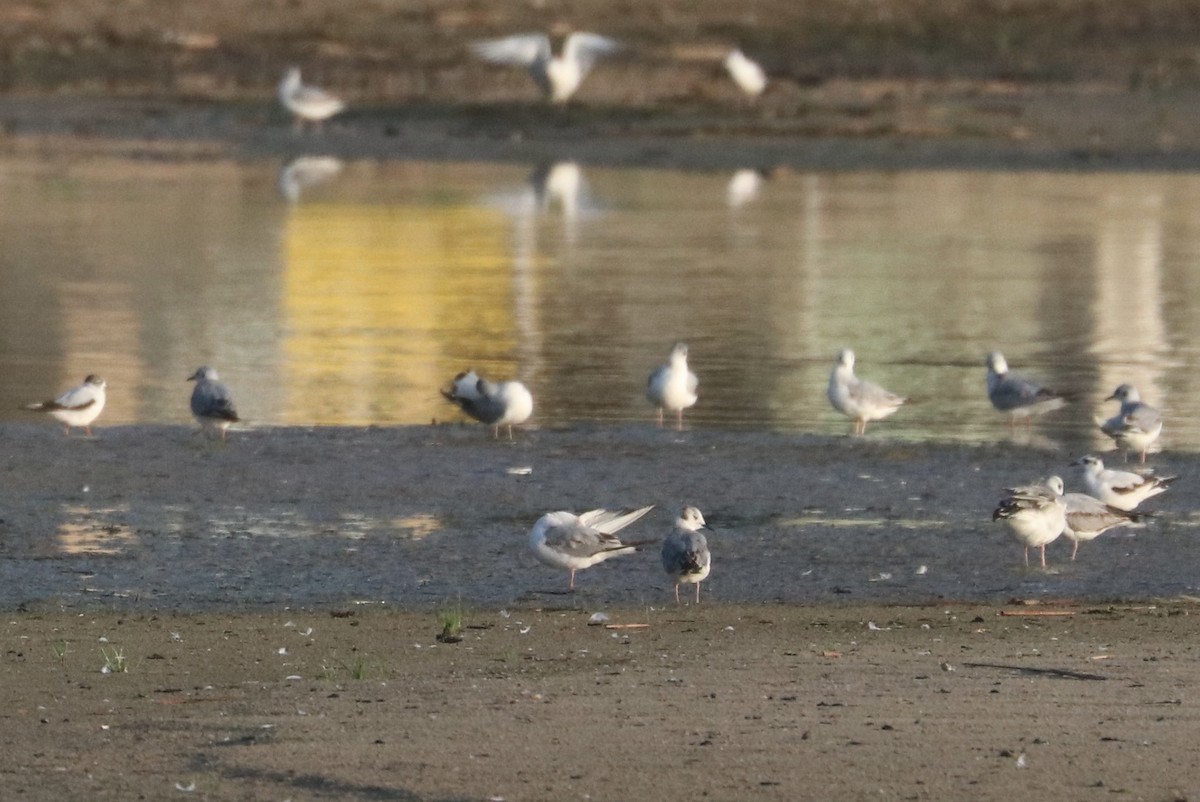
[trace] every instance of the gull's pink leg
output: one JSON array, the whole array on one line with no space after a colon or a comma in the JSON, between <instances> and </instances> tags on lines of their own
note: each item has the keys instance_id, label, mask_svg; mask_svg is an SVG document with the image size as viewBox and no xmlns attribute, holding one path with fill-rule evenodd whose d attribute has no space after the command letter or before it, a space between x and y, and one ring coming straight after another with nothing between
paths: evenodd
<instances>
[{"instance_id":1,"label":"gull's pink leg","mask_svg":"<svg viewBox=\"0 0 1200 802\"><path fill-rule=\"evenodd\" d=\"M676 431L682 431L682 425L683 411L681 407L677 412L677 422Z\"/></svg>"},{"instance_id":2,"label":"gull's pink leg","mask_svg":"<svg viewBox=\"0 0 1200 802\"><path fill-rule=\"evenodd\" d=\"M1040 546L1041 560L1041 567L1046 569L1045 545Z\"/></svg>"},{"instance_id":3,"label":"gull's pink leg","mask_svg":"<svg viewBox=\"0 0 1200 802\"><path fill-rule=\"evenodd\" d=\"M1079 541L1074 541L1074 543L1071 557L1071 561L1075 561L1078 548L1079 544Z\"/></svg>"},{"instance_id":4,"label":"gull's pink leg","mask_svg":"<svg viewBox=\"0 0 1200 802\"><path fill-rule=\"evenodd\" d=\"M570 573L569 588L570 590L574 590L575 586L575 577L576 569L570 569Z\"/></svg>"},{"instance_id":5,"label":"gull's pink leg","mask_svg":"<svg viewBox=\"0 0 1200 802\"><path fill-rule=\"evenodd\" d=\"M662 407L659 407L657 413L657 424L659 428L662 428L664 423L664 412Z\"/></svg>"},{"instance_id":6,"label":"gull's pink leg","mask_svg":"<svg viewBox=\"0 0 1200 802\"><path fill-rule=\"evenodd\" d=\"M679 583L677 582L674 586L674 590L675 600L677 604L680 604L679 591Z\"/></svg>"},{"instance_id":7,"label":"gull's pink leg","mask_svg":"<svg viewBox=\"0 0 1200 802\"><path fill-rule=\"evenodd\" d=\"M700 582L696 582L696 593L695 600L698 605L700 601Z\"/></svg>"},{"instance_id":8,"label":"gull's pink leg","mask_svg":"<svg viewBox=\"0 0 1200 802\"><path fill-rule=\"evenodd\" d=\"M1028 548L1026 545L1024 552L1024 563L1027 568L1029 565L1028 552Z\"/></svg>"}]
</instances>

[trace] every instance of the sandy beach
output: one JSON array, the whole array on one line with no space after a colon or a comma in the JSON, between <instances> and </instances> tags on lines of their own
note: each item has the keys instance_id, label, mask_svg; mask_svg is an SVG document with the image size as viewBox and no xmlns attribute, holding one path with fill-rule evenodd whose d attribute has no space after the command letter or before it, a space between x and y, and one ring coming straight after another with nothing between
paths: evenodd
<instances>
[{"instance_id":1,"label":"sandy beach","mask_svg":"<svg viewBox=\"0 0 1200 802\"><path fill-rule=\"evenodd\" d=\"M1194 743L1197 591L1196 454L1164 452L1155 465L1180 477L1147 528L1106 534L1069 560L1069 543L1051 544L1049 570L1023 568L1020 547L990 515L1002 487L1059 472L1077 489L1068 452L998 431L994 444L964 445L703 430L578 424L493 441L482 426L235 429L227 447L204 442L185 426L100 426L97 438L64 437L54 426L0 425L0 609L5 610L2 698L6 799L404 800L725 799L1195 799L1200 793ZM788 1L625 4L588 0L565 5L306 0L156 4L127 0L7 3L0 11L0 154L19 159L283 160L313 151L349 159L463 160L684 168L1134 170L1193 170L1200 165L1200 71L1194 56L1198 3L977 3L808 4ZM714 569L700 605L675 606L653 548L580 573L578 593L565 594L566 576L533 562L523 545L530 524L549 509L658 505L634 530L660 537L683 502L700 505L713 527ZM568 109L546 107L520 70L498 71L468 57L474 39L542 29L603 31L630 45L623 56L596 70ZM279 75L291 63L351 104L320 136L296 136L274 97ZM759 102L746 102L719 69L718 57L735 44L763 62L774 82ZM438 640L448 621L461 617L461 641Z\"/></svg>"}]
</instances>

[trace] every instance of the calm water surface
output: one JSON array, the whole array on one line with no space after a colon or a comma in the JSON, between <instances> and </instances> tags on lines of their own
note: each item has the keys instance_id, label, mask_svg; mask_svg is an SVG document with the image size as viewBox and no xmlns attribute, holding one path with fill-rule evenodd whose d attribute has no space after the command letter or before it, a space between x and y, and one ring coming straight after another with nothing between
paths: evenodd
<instances>
[{"instance_id":1,"label":"calm water surface","mask_svg":"<svg viewBox=\"0 0 1200 802\"><path fill-rule=\"evenodd\" d=\"M1200 448L1200 401L1194 368L1199 350L1200 175L915 172L783 175L760 181L752 174L447 164L306 163L286 174L277 165L0 161L0 283L0 420L30 420L16 406L54 394L95 371L110 380L110 401L101 423L186 422L189 374L200 364L213 365L234 389L243 416L260 425L424 423L456 416L436 391L466 367L527 382L537 399L536 422L648 420L653 412L641 394L646 375L679 339L688 341L702 396L692 418L697 426L836 433L850 429L823 397L834 354L844 346L858 351L859 373L915 400L872 436L975 441L995 438L1004 428L984 397L984 353L1001 348L1015 370L1080 397L1079 405L1049 417L1037 434L1081 448L1103 445L1091 431L1091 416L1116 411L1101 400L1124 381L1167 410L1166 448Z\"/></svg>"}]
</instances>

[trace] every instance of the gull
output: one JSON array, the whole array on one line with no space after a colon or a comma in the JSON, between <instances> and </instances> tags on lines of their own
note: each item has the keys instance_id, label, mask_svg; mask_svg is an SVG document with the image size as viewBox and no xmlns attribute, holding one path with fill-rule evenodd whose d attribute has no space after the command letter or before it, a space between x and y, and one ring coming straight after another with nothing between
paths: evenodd
<instances>
[{"instance_id":1,"label":"gull","mask_svg":"<svg viewBox=\"0 0 1200 802\"><path fill-rule=\"evenodd\" d=\"M292 160L281 169L278 178L278 188L282 197L288 201L294 203L299 201L303 190L323 183L339 173L345 164L339 159L327 156L302 156Z\"/></svg>"},{"instance_id":2,"label":"gull","mask_svg":"<svg viewBox=\"0 0 1200 802\"><path fill-rule=\"evenodd\" d=\"M578 515L565 511L552 512L542 516L535 524L529 535L529 548L537 560L551 567L564 568L570 571L569 589L573 590L576 571L592 566L614 556L631 553L652 540L625 542L616 537L616 533L642 517L652 509L652 505L630 511L597 509Z\"/></svg>"},{"instance_id":3,"label":"gull","mask_svg":"<svg viewBox=\"0 0 1200 802\"><path fill-rule=\"evenodd\" d=\"M615 52L622 46L616 41L593 33L577 32L567 37L560 56L553 57L549 36L540 33L520 34L498 39L477 42L471 45L472 51L481 58L492 63L525 67L544 94L553 102L563 104L570 98L590 71L599 57Z\"/></svg>"},{"instance_id":4,"label":"gull","mask_svg":"<svg viewBox=\"0 0 1200 802\"><path fill-rule=\"evenodd\" d=\"M726 188L726 200L729 207L735 209L753 201L758 197L765 176L763 171L751 168L743 168L735 171Z\"/></svg>"},{"instance_id":5,"label":"gull","mask_svg":"<svg viewBox=\"0 0 1200 802\"><path fill-rule=\"evenodd\" d=\"M1118 447L1127 452L1131 450L1140 452L1140 463L1145 464L1147 450L1159 437L1163 424L1161 412L1156 408L1141 401L1139 392L1131 384L1121 384L1106 400L1118 400L1121 405L1118 414L1103 422L1098 421L1101 431L1113 439Z\"/></svg>"},{"instance_id":6,"label":"gull","mask_svg":"<svg viewBox=\"0 0 1200 802\"><path fill-rule=\"evenodd\" d=\"M687 345L681 342L675 344L670 354L668 363L655 369L648 377L646 392L647 399L658 408L657 420L660 428L663 424L664 409L674 411L677 417L677 430L682 430L683 410L694 405L698 399L697 393L698 379L688 368L687 362L688 350Z\"/></svg>"},{"instance_id":7,"label":"gull","mask_svg":"<svg viewBox=\"0 0 1200 802\"><path fill-rule=\"evenodd\" d=\"M301 83L301 73L299 67L291 67L286 72L279 86L278 92L280 101L285 108L293 114L297 131L302 129L305 122L311 123L319 130L325 120L339 113L346 108L342 100L322 89L311 86L306 86Z\"/></svg>"},{"instance_id":8,"label":"gull","mask_svg":"<svg viewBox=\"0 0 1200 802\"><path fill-rule=\"evenodd\" d=\"M1112 507L1089 495L1078 493L1069 493L1062 496L1066 507L1066 525L1062 533L1074 543L1070 560L1075 561L1078 548L1080 542L1093 540L1105 531L1122 526L1138 525L1142 516Z\"/></svg>"},{"instance_id":9,"label":"gull","mask_svg":"<svg viewBox=\"0 0 1200 802\"><path fill-rule=\"evenodd\" d=\"M674 580L675 601L680 604L679 593L680 584L694 583L696 587L695 602L700 602L700 583L710 574L711 556L705 535L699 530L710 530L700 510L692 506L684 506L675 522L673 532L663 542L661 554L663 568Z\"/></svg>"},{"instance_id":10,"label":"gull","mask_svg":"<svg viewBox=\"0 0 1200 802\"><path fill-rule=\"evenodd\" d=\"M64 424L65 433L69 436L71 427L83 427L88 437L92 435L90 424L96 420L102 411L106 402L106 381L98 375L92 374L86 377L82 385L69 390L53 400L23 405L22 409L47 413L52 417Z\"/></svg>"},{"instance_id":11,"label":"gull","mask_svg":"<svg viewBox=\"0 0 1200 802\"><path fill-rule=\"evenodd\" d=\"M854 434L864 435L868 421L884 419L895 412L908 400L871 382L857 378L854 373L855 355L851 349L843 349L831 374L828 387L828 398L834 408L855 421Z\"/></svg>"},{"instance_id":12,"label":"gull","mask_svg":"<svg viewBox=\"0 0 1200 802\"><path fill-rule=\"evenodd\" d=\"M1042 387L1031 381L1008 373L1008 365L1003 355L999 351L988 354L987 359L988 374L987 379L988 397L997 410L1010 413L1010 424L1014 424L1018 417L1030 423L1033 416L1060 408L1066 403L1066 399L1058 393Z\"/></svg>"},{"instance_id":13,"label":"gull","mask_svg":"<svg viewBox=\"0 0 1200 802\"><path fill-rule=\"evenodd\" d=\"M1006 489L1006 494L993 514L992 520L1005 519L1019 542L1023 543L1025 567L1029 566L1028 551L1030 547L1037 547L1041 553L1041 567L1046 568L1045 546L1059 537L1066 527L1066 505L1062 498L1064 486L1061 477L1051 476L1044 483Z\"/></svg>"},{"instance_id":14,"label":"gull","mask_svg":"<svg viewBox=\"0 0 1200 802\"><path fill-rule=\"evenodd\" d=\"M201 365L187 380L196 382L190 400L191 412L206 433L214 431L218 432L223 442L226 438L226 431L231 424L240 421L235 408L232 396L227 386L219 381L217 372L209 367Z\"/></svg>"},{"instance_id":15,"label":"gull","mask_svg":"<svg viewBox=\"0 0 1200 802\"><path fill-rule=\"evenodd\" d=\"M750 59L739 49L732 49L724 59L723 64L734 81L743 92L753 98L760 96L766 88L768 81L765 71L759 64Z\"/></svg>"},{"instance_id":16,"label":"gull","mask_svg":"<svg viewBox=\"0 0 1200 802\"><path fill-rule=\"evenodd\" d=\"M493 434L496 439L501 426L507 426L509 441L513 439L512 426L522 424L531 416L533 409L533 399L528 389L520 381L508 381L494 383L480 377L472 370L456 375L449 390L442 390L442 395L448 400L456 404L469 416L493 427Z\"/></svg>"},{"instance_id":17,"label":"gull","mask_svg":"<svg viewBox=\"0 0 1200 802\"><path fill-rule=\"evenodd\" d=\"M1108 505L1117 509L1128 512L1134 510L1144 501L1165 491L1178 476L1157 476L1150 472L1142 472L1138 473L1106 469L1101 459L1087 454L1071 464L1083 469L1083 478L1088 494Z\"/></svg>"}]
</instances>

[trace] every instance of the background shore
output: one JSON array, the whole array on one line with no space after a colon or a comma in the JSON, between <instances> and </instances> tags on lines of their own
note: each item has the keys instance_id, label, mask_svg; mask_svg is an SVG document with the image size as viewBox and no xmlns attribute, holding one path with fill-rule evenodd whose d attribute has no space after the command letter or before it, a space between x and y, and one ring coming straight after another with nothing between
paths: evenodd
<instances>
[{"instance_id":1,"label":"background shore","mask_svg":"<svg viewBox=\"0 0 1200 802\"><path fill-rule=\"evenodd\" d=\"M215 2L185 9L119 0L53 1L7 8L0 34L0 150L20 154L115 152L145 158L284 158L315 150L344 158L471 159L535 162L568 158L590 163L694 168L893 169L943 167L1050 169L1194 169L1200 160L1200 69L1193 48L1200 31L1200 4L1050 2L961 4L945 0L836 5L765 0L731 6L716 0L636 6L593 0L554 6L421 1L388 8L370 1ZM582 29L616 36L629 46L622 56L599 66L566 110L544 105L523 70L494 68L470 56L471 41L525 31ZM343 95L351 106L322 136L296 137L275 98L276 83L289 64L302 65L308 79ZM763 63L774 80L763 98L750 104L721 70L719 58L736 45Z\"/></svg>"}]
</instances>

